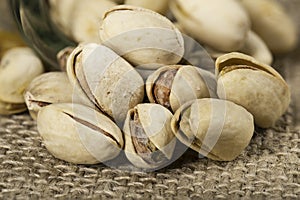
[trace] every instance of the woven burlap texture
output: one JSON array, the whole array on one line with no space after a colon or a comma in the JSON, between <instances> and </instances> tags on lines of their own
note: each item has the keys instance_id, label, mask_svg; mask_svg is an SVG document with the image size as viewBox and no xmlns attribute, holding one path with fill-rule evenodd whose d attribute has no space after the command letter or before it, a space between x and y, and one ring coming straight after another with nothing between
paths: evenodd
<instances>
[{"instance_id":1,"label":"woven burlap texture","mask_svg":"<svg viewBox=\"0 0 300 200\"><path fill-rule=\"evenodd\" d=\"M0 116L0 161L1 165L0 172L0 199L144 199L206 199L300 199L300 151L299 147L300 141L300 130L292 124L295 114L300 118L299 106L295 106L299 100L298 93L293 92L294 101L288 113L283 116L277 123L275 127L265 130L257 129L248 147L237 159L231 162L217 162L204 158L200 159L196 153L188 151L178 160L167 168L152 173L138 172L130 172L118 169L114 169L101 164L92 166L75 165L56 159L48 153L36 129L36 124L27 113L8 117ZM286 75L293 91L299 87L299 70L292 69L300 66L299 49L289 58L284 58L277 64L287 70ZM299 0L280 1L286 3L299 25Z\"/></svg>"},{"instance_id":2,"label":"woven burlap texture","mask_svg":"<svg viewBox=\"0 0 300 200\"><path fill-rule=\"evenodd\" d=\"M1 165L0 176L1 199L38 199L42 198L50 199L54 198L67 199L81 198L88 199L216 199L265 199L300 199L300 189L299 130L293 130L291 115L287 114L280 120L274 128L265 130L257 129L249 146L237 159L231 162L217 162L204 158L200 159L197 154L187 151L182 157L169 167L156 172L147 173L141 172L131 172L110 168L102 164L93 166L74 165L57 159L50 155L44 146L36 129L36 123L26 114L0 118L0 161Z\"/></svg>"}]
</instances>

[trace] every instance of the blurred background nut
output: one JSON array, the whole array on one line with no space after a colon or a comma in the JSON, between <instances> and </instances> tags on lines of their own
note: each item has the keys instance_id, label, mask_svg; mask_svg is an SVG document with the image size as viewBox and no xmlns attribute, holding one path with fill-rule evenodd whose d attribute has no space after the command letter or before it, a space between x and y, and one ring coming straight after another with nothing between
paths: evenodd
<instances>
[{"instance_id":1,"label":"blurred background nut","mask_svg":"<svg viewBox=\"0 0 300 200\"><path fill-rule=\"evenodd\" d=\"M40 112L38 113L37 124L38 131L42 138L43 142L50 153L57 158L73 163L80 164L94 164L110 160L116 157L120 152L124 145L123 137L121 131L111 120L101 113L94 110L94 109L78 104L52 104L42 108Z\"/></svg>"},{"instance_id":2,"label":"blurred background nut","mask_svg":"<svg viewBox=\"0 0 300 200\"><path fill-rule=\"evenodd\" d=\"M3 105L2 104L1 114L8 114L17 113L26 110L25 101L23 95L24 91L31 81L35 77L43 73L43 67L42 63L38 57L34 53L30 48L24 47L9 49L2 58L0 65L0 86L1 84L0 93L0 101Z\"/></svg>"},{"instance_id":3,"label":"blurred background nut","mask_svg":"<svg viewBox=\"0 0 300 200\"><path fill-rule=\"evenodd\" d=\"M161 14L165 15L168 10L168 6L169 0L125 0L124 4L131 5L132 5L145 8L150 9Z\"/></svg>"},{"instance_id":4,"label":"blurred background nut","mask_svg":"<svg viewBox=\"0 0 300 200\"><path fill-rule=\"evenodd\" d=\"M251 31L249 31L244 45L243 46L240 50L240 52L244 53L253 57L257 60L268 65L271 65L273 61L273 56L271 52L265 43L255 32Z\"/></svg>"},{"instance_id":5,"label":"blurred background nut","mask_svg":"<svg viewBox=\"0 0 300 200\"><path fill-rule=\"evenodd\" d=\"M215 88L212 92L210 86L212 87L216 86L216 82L214 76L209 72L204 73L204 71L196 67L187 65L173 65L171 66L166 66L159 69L149 76L146 83L146 90L148 98L151 103L156 103L160 104L165 107L174 112L182 105L187 102L191 100L208 97L214 96Z\"/></svg>"},{"instance_id":6,"label":"blurred background nut","mask_svg":"<svg viewBox=\"0 0 300 200\"><path fill-rule=\"evenodd\" d=\"M250 20L246 12L238 2L234 0L221 1L217 0L174 0L170 2L170 8L172 12L184 31L189 35L198 40L201 44L205 44L217 50L226 52L235 51L242 47L246 39L248 31L250 30Z\"/></svg>"},{"instance_id":7,"label":"blurred background nut","mask_svg":"<svg viewBox=\"0 0 300 200\"><path fill-rule=\"evenodd\" d=\"M235 159L248 145L252 137L254 130L254 124L253 117L247 110L240 106L231 102L217 99L202 98L192 101L185 104L177 110L172 119L171 124L172 129L177 138L183 143L203 156L207 157L214 160L225 161L230 161Z\"/></svg>"},{"instance_id":8,"label":"blurred background nut","mask_svg":"<svg viewBox=\"0 0 300 200\"><path fill-rule=\"evenodd\" d=\"M73 102L73 89L65 72L49 72L41 75L33 79L25 91L24 96L27 107L32 118L36 120L38 112L41 108L50 104L57 103L81 103L79 102Z\"/></svg>"},{"instance_id":9,"label":"blurred background nut","mask_svg":"<svg viewBox=\"0 0 300 200\"><path fill-rule=\"evenodd\" d=\"M251 20L252 25L252 29L263 39L271 51L276 54L281 53L286 53L294 49L298 41L297 27L295 23L291 18L287 10L276 0L239 0L248 13Z\"/></svg>"},{"instance_id":10,"label":"blurred background nut","mask_svg":"<svg viewBox=\"0 0 300 200\"><path fill-rule=\"evenodd\" d=\"M245 42L244 45L237 51L246 54L255 58L255 59L268 65L271 65L273 61L273 56L271 52L265 43L255 32L251 31L249 31ZM211 47L205 46L206 51L207 50L211 57L215 59L222 55L226 54L231 52L223 52L212 49Z\"/></svg>"},{"instance_id":11,"label":"blurred background nut","mask_svg":"<svg viewBox=\"0 0 300 200\"><path fill-rule=\"evenodd\" d=\"M288 108L290 101L290 91L287 84L280 74L271 67L262 63L247 55L239 53L230 53L219 57L216 61L217 93L220 98L228 100L240 105L247 109L254 117L255 123L262 128L272 127L279 118Z\"/></svg>"},{"instance_id":12,"label":"blurred background nut","mask_svg":"<svg viewBox=\"0 0 300 200\"><path fill-rule=\"evenodd\" d=\"M143 101L144 97L144 82L142 78L132 66L125 60L110 49L104 46L92 43L79 46L71 54L68 60L67 73L71 83L80 88L83 93L88 96L91 101L94 102L95 106L108 115L119 125L122 126L126 117L127 111Z\"/></svg>"},{"instance_id":13,"label":"blurred background nut","mask_svg":"<svg viewBox=\"0 0 300 200\"><path fill-rule=\"evenodd\" d=\"M132 64L137 67L145 69L156 69L163 65L176 64L180 61L184 53L184 43L182 35L180 32L170 20L163 16L151 10L133 6L125 5L117 6L106 12L104 16L103 22L100 28L100 36L104 45L109 47Z\"/></svg>"},{"instance_id":14,"label":"blurred background nut","mask_svg":"<svg viewBox=\"0 0 300 200\"><path fill-rule=\"evenodd\" d=\"M105 11L111 8L116 5L113 1L105 0L90 0L86 1L76 0L50 0L50 11L51 17L56 25L68 36L75 41L79 43L82 42L95 42L99 43L100 41L98 29L101 23L102 17Z\"/></svg>"},{"instance_id":15,"label":"blurred background nut","mask_svg":"<svg viewBox=\"0 0 300 200\"><path fill-rule=\"evenodd\" d=\"M145 169L153 169L165 166L171 160L174 150L176 142L176 138L172 132L170 125L171 120L173 116L169 110L158 104L139 104L128 112L126 120L123 129L125 137L125 153L129 161L134 165L140 168Z\"/></svg>"}]
</instances>

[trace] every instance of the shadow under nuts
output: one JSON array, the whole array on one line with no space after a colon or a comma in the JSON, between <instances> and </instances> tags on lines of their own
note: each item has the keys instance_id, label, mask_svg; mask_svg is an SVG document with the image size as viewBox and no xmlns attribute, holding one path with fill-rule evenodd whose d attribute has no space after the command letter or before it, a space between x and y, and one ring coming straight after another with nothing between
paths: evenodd
<instances>
[{"instance_id":1,"label":"shadow under nuts","mask_svg":"<svg viewBox=\"0 0 300 200\"><path fill-rule=\"evenodd\" d=\"M124 144L122 133L115 123L103 114L83 105L63 103L64 104L52 104L42 108L38 114L37 125L38 130L48 151L57 158L73 163L80 164L94 164L110 160L116 157L123 148Z\"/></svg>"},{"instance_id":2,"label":"shadow under nuts","mask_svg":"<svg viewBox=\"0 0 300 200\"><path fill-rule=\"evenodd\" d=\"M204 156L214 160L225 161L230 161L236 158L248 145L252 137L254 130L254 125L253 116L244 108L234 103L224 100L203 98L185 104L175 113L172 119L171 124L172 129L177 138L184 144Z\"/></svg>"},{"instance_id":3,"label":"shadow under nuts","mask_svg":"<svg viewBox=\"0 0 300 200\"><path fill-rule=\"evenodd\" d=\"M262 128L267 128L273 126L277 120L281 117L287 109L290 102L290 91L287 84L278 72L271 67L262 63L247 55L239 53L230 53L219 57L216 61L217 91L219 98L228 100L240 105L247 109L254 117L255 123Z\"/></svg>"}]
</instances>

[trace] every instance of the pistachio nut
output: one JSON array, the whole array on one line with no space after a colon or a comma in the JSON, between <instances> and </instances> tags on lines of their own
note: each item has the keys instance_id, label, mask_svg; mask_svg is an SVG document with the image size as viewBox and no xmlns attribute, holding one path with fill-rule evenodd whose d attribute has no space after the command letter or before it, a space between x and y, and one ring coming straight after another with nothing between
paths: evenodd
<instances>
[{"instance_id":1,"label":"pistachio nut","mask_svg":"<svg viewBox=\"0 0 300 200\"><path fill-rule=\"evenodd\" d=\"M102 17L105 11L117 5L112 1L106 0L91 0L87 1L75 0L50 0L50 15L54 22L61 30L64 33L72 39L77 42L100 42L98 27L100 26Z\"/></svg>"},{"instance_id":2,"label":"pistachio nut","mask_svg":"<svg viewBox=\"0 0 300 200\"><path fill-rule=\"evenodd\" d=\"M298 37L296 25L291 18L288 13L280 3L276 0L239 0L245 9L248 13L251 20L252 25L252 29L263 39L269 48L273 53L285 53L290 51L295 48L298 41Z\"/></svg>"},{"instance_id":3,"label":"pistachio nut","mask_svg":"<svg viewBox=\"0 0 300 200\"><path fill-rule=\"evenodd\" d=\"M37 114L41 108L50 104L57 103L83 103L81 102L76 102L76 99L73 100L73 88L70 82L66 73L64 72L49 72L41 75L32 80L32 81L29 85L25 91L24 96L25 101L30 114L33 119L37 119Z\"/></svg>"},{"instance_id":4,"label":"pistachio nut","mask_svg":"<svg viewBox=\"0 0 300 200\"><path fill-rule=\"evenodd\" d=\"M251 56L255 58L255 59L268 65L271 65L273 61L273 57L271 52L265 43L255 32L249 30L246 41L244 45L240 50L240 52Z\"/></svg>"},{"instance_id":5,"label":"pistachio nut","mask_svg":"<svg viewBox=\"0 0 300 200\"><path fill-rule=\"evenodd\" d=\"M202 155L214 160L225 161L230 161L235 159L248 145L252 137L254 130L254 125L253 116L244 108L232 102L224 100L204 98L205 99L198 99L185 104L177 110L171 121L171 126L172 130L176 136L181 142Z\"/></svg>"},{"instance_id":6,"label":"pistachio nut","mask_svg":"<svg viewBox=\"0 0 300 200\"><path fill-rule=\"evenodd\" d=\"M152 10L161 14L166 14L167 10L168 10L168 6L169 0L125 0L124 4L136 6L146 8Z\"/></svg>"},{"instance_id":7,"label":"pistachio nut","mask_svg":"<svg viewBox=\"0 0 300 200\"><path fill-rule=\"evenodd\" d=\"M71 26L71 32L75 41L80 42L97 42L97 43L101 42L99 35L98 27L101 25L102 17L106 11L107 10L112 8L117 5L115 3L108 0L91 0L85 1L79 0L75 11L73 11Z\"/></svg>"},{"instance_id":8,"label":"pistachio nut","mask_svg":"<svg viewBox=\"0 0 300 200\"><path fill-rule=\"evenodd\" d=\"M273 61L273 56L271 52L265 43L255 32L251 31L249 31L245 42L243 46L237 51L246 54L255 58L255 59L268 65L271 65ZM230 52L223 52L217 51L211 48L212 47L205 46L205 48L212 58L216 59L222 55L229 53Z\"/></svg>"},{"instance_id":9,"label":"pistachio nut","mask_svg":"<svg viewBox=\"0 0 300 200\"><path fill-rule=\"evenodd\" d=\"M124 145L123 137L121 131L111 120L101 113L96 111L93 109L82 105L76 104L62 103L64 104L52 104L42 108L38 114L37 123L37 128L39 133L42 138L43 142L50 153L57 158L73 163L80 164L93 164L110 160L116 157L122 149Z\"/></svg>"},{"instance_id":10,"label":"pistachio nut","mask_svg":"<svg viewBox=\"0 0 300 200\"><path fill-rule=\"evenodd\" d=\"M5 114L16 113L26 110L25 99L24 101L23 93L25 89L29 84L32 79L39 75L43 73L43 67L42 63L38 57L34 53L30 48L26 47L19 47L8 50L4 55L1 60L0 67L0 83L1 87L0 92L0 102L2 102L2 110L1 114ZM6 111L4 110L9 109Z\"/></svg>"},{"instance_id":11,"label":"pistachio nut","mask_svg":"<svg viewBox=\"0 0 300 200\"><path fill-rule=\"evenodd\" d=\"M205 44L217 50L226 52L231 51L235 51L241 48L245 41L247 34L250 29L250 20L246 12L240 4L235 0L220 1L218 0L174 0L170 2L170 9L187 34L198 40L201 44Z\"/></svg>"},{"instance_id":12,"label":"pistachio nut","mask_svg":"<svg viewBox=\"0 0 300 200\"><path fill-rule=\"evenodd\" d=\"M157 103L162 105L170 110L175 112L180 106L189 101L200 98L211 97L216 90L216 82L215 77L211 73L196 67L187 65L174 65L170 66L166 66L159 69L148 77L146 84L146 90L148 98L151 103Z\"/></svg>"},{"instance_id":13,"label":"pistachio nut","mask_svg":"<svg viewBox=\"0 0 300 200\"><path fill-rule=\"evenodd\" d=\"M67 73L72 84L80 88L81 92L88 96L91 101L101 110L113 118L118 125L124 123L128 110L132 108L143 101L144 97L144 82L142 78L130 64L110 49L101 45L91 43L77 47L71 55L68 60Z\"/></svg>"},{"instance_id":14,"label":"pistachio nut","mask_svg":"<svg viewBox=\"0 0 300 200\"><path fill-rule=\"evenodd\" d=\"M252 57L239 53L230 53L219 57L216 61L217 91L218 96L222 99L225 99L236 103L246 108L254 117L255 123L262 128L267 128L273 125L278 119L288 108L290 101L290 91L287 84L280 74L276 70L271 67L256 60Z\"/></svg>"},{"instance_id":15,"label":"pistachio nut","mask_svg":"<svg viewBox=\"0 0 300 200\"><path fill-rule=\"evenodd\" d=\"M151 10L133 6L125 5L121 5L113 8L105 13L102 24L100 28L100 36L104 45L114 50L114 51L136 67L147 69L156 69L163 65L176 64L180 61L184 53L184 41L181 33L169 19Z\"/></svg>"},{"instance_id":16,"label":"pistachio nut","mask_svg":"<svg viewBox=\"0 0 300 200\"><path fill-rule=\"evenodd\" d=\"M125 137L125 153L128 159L131 163L137 167L144 169L153 169L161 167L167 164L171 160L174 150L176 142L176 138L172 132L170 125L171 120L173 116L169 110L158 104L139 104L128 112L126 120L124 126L123 130Z\"/></svg>"}]
</instances>

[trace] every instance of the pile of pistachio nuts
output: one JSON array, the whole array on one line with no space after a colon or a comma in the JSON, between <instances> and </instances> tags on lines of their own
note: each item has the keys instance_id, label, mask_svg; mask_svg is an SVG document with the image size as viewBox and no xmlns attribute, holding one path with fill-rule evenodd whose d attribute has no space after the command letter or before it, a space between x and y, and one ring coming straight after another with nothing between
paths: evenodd
<instances>
[{"instance_id":1,"label":"pile of pistachio nuts","mask_svg":"<svg viewBox=\"0 0 300 200\"><path fill-rule=\"evenodd\" d=\"M33 119L37 121L37 128L45 146L51 154L60 159L77 164L87 164L106 163L120 158L121 151L133 166L143 170L155 170L168 165L189 148L210 159L221 161L231 161L241 154L248 145L253 135L255 126L266 128L274 126L276 122L286 111L290 103L290 90L284 79L271 65L274 54L290 52L297 45L297 33L296 28L282 6L274 0L174 0L166 1L140 0L122 1L92 0L77 4L72 0L49 0L53 21L78 43L78 47L68 47L59 52L58 56L62 71L44 73L42 63L29 48L17 48L9 50L1 59L0 70L0 114L13 114L28 110ZM179 144L184 145L183 149L177 148Z\"/></svg>"}]
</instances>

